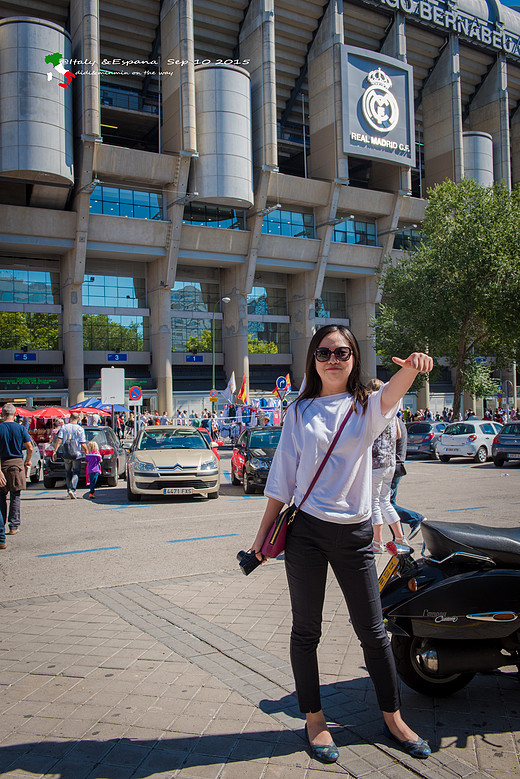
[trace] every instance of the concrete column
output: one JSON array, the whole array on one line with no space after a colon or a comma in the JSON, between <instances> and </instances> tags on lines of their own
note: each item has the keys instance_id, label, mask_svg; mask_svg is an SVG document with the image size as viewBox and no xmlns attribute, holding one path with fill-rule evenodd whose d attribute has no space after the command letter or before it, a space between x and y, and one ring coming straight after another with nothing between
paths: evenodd
<instances>
[{"instance_id":1,"label":"concrete column","mask_svg":"<svg viewBox=\"0 0 520 779\"><path fill-rule=\"evenodd\" d=\"M399 166L373 160L371 165L370 176L371 181L375 183L377 189L385 191L411 193L411 171L409 166ZM406 23L404 14L396 13L393 22L381 47L381 53L388 56L393 57L407 64L406 49Z\"/></svg>"},{"instance_id":2,"label":"concrete column","mask_svg":"<svg viewBox=\"0 0 520 779\"><path fill-rule=\"evenodd\" d=\"M425 170L424 188L433 186L448 178L456 182L461 181L464 176L460 70L458 37L451 35L424 87L422 97Z\"/></svg>"},{"instance_id":3,"label":"concrete column","mask_svg":"<svg viewBox=\"0 0 520 779\"><path fill-rule=\"evenodd\" d=\"M311 339L315 331L315 273L310 271L306 273L288 276L288 310L290 318L290 340L293 359L292 368L293 379L296 386L301 386L305 372L307 351ZM320 324L327 324L329 320L321 320Z\"/></svg>"},{"instance_id":4,"label":"concrete column","mask_svg":"<svg viewBox=\"0 0 520 779\"><path fill-rule=\"evenodd\" d=\"M195 76L194 71L193 14L192 0L164 0L161 11L161 36L162 62L167 70L172 70L175 74L162 79L162 94L163 120L161 138L162 152L196 152ZM173 65L166 65L169 58L185 64Z\"/></svg>"},{"instance_id":5,"label":"concrete column","mask_svg":"<svg viewBox=\"0 0 520 779\"><path fill-rule=\"evenodd\" d=\"M430 408L430 384L427 379L424 384L421 388L417 393L417 410L423 409Z\"/></svg>"},{"instance_id":6,"label":"concrete column","mask_svg":"<svg viewBox=\"0 0 520 779\"><path fill-rule=\"evenodd\" d=\"M164 260L157 260L147 266L148 303L150 310L150 333L151 373L156 381L158 410L165 411L170 417L173 413L172 384L171 331L171 300L170 287L165 280L167 268Z\"/></svg>"},{"instance_id":7,"label":"concrete column","mask_svg":"<svg viewBox=\"0 0 520 779\"><path fill-rule=\"evenodd\" d=\"M479 88L470 104L469 119L470 129L489 133L493 139L493 167L495 180L511 188L510 141L508 91L507 86L507 63L504 55L499 54L493 67Z\"/></svg>"},{"instance_id":8,"label":"concrete column","mask_svg":"<svg viewBox=\"0 0 520 779\"><path fill-rule=\"evenodd\" d=\"M348 157L343 151L343 136L341 78L341 46L344 41L343 14L343 0L331 0L308 55L309 115L310 129L310 140L309 173L311 177L331 180L339 179L348 184Z\"/></svg>"},{"instance_id":9,"label":"concrete column","mask_svg":"<svg viewBox=\"0 0 520 779\"><path fill-rule=\"evenodd\" d=\"M84 139L100 138L100 84L99 69L100 65L99 48L99 0L71 0L70 7L70 23L73 59L91 61L93 66L84 67L76 66L73 70L85 70L94 72L76 75L72 86L75 106L75 135Z\"/></svg>"},{"instance_id":10,"label":"concrete column","mask_svg":"<svg viewBox=\"0 0 520 779\"><path fill-rule=\"evenodd\" d=\"M355 336L359 344L361 357L362 379L365 382L376 376L376 355L373 334L370 325L371 319L375 314L375 304L378 293L378 278L374 276L364 276L358 279L349 279L347 283L347 313L351 324L350 328Z\"/></svg>"},{"instance_id":11,"label":"concrete column","mask_svg":"<svg viewBox=\"0 0 520 779\"><path fill-rule=\"evenodd\" d=\"M69 397L69 406L84 400L83 340L82 284L83 277L79 282L75 280L74 272L76 264L75 250L71 250L61 259L60 268L61 297L63 309L62 318L63 329L64 373L68 387Z\"/></svg>"},{"instance_id":12,"label":"concrete column","mask_svg":"<svg viewBox=\"0 0 520 779\"><path fill-rule=\"evenodd\" d=\"M274 168L278 163L277 140L276 66L274 13L274 0L251 0L239 37L240 60L250 60L249 64L242 65L251 73L251 102L252 116L253 162L255 168L269 167Z\"/></svg>"},{"instance_id":13,"label":"concrete column","mask_svg":"<svg viewBox=\"0 0 520 779\"><path fill-rule=\"evenodd\" d=\"M249 373L247 296L244 291L245 273L239 266L221 271L221 287L222 297L230 297L230 302L224 305L222 309L223 317L223 337L224 367L228 380L234 370L238 391L245 373L247 393L249 398Z\"/></svg>"},{"instance_id":14,"label":"concrete column","mask_svg":"<svg viewBox=\"0 0 520 779\"><path fill-rule=\"evenodd\" d=\"M520 181L520 103L512 115L510 128L512 175L512 186L516 186Z\"/></svg>"}]
</instances>

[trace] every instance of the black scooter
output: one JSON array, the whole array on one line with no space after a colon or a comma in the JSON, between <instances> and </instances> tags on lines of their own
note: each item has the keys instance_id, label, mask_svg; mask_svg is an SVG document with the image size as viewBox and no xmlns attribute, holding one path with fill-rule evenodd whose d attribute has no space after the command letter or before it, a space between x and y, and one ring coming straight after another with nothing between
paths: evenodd
<instances>
[{"instance_id":1,"label":"black scooter","mask_svg":"<svg viewBox=\"0 0 520 779\"><path fill-rule=\"evenodd\" d=\"M389 550L394 553L379 579L384 618L388 629L399 676L412 689L430 696L447 696L464 687L479 672L487 672L506 666L517 666L520 674L520 529L494 529L479 525L426 520L421 525L425 546L430 554L415 561L412 550L405 553L389 544Z\"/></svg>"}]
</instances>

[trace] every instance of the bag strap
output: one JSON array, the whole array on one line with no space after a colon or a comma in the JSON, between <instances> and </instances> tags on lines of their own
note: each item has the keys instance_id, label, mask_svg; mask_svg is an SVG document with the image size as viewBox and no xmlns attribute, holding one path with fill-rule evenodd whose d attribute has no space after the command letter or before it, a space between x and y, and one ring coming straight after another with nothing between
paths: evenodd
<instances>
[{"instance_id":1,"label":"bag strap","mask_svg":"<svg viewBox=\"0 0 520 779\"><path fill-rule=\"evenodd\" d=\"M303 499L297 508L300 509L303 504L308 497L331 454L345 426L353 412L355 400L352 404L335 435L320 466L313 479Z\"/></svg>"}]
</instances>

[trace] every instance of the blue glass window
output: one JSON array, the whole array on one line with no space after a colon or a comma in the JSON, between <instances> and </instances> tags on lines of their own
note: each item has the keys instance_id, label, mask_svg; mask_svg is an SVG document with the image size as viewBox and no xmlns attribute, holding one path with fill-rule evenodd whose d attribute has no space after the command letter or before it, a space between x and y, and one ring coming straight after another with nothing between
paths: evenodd
<instances>
[{"instance_id":1,"label":"blue glass window","mask_svg":"<svg viewBox=\"0 0 520 779\"><path fill-rule=\"evenodd\" d=\"M312 214L277 209L270 212L264 216L262 228L263 233L275 235L281 235L291 237L315 238L314 222L314 218Z\"/></svg>"},{"instance_id":2,"label":"blue glass window","mask_svg":"<svg viewBox=\"0 0 520 779\"><path fill-rule=\"evenodd\" d=\"M131 308L146 308L145 279L140 278L94 275L86 274L82 285L84 306Z\"/></svg>"},{"instance_id":3,"label":"blue glass window","mask_svg":"<svg viewBox=\"0 0 520 779\"><path fill-rule=\"evenodd\" d=\"M195 318L190 319L172 316L172 351L177 352L186 352L188 340L192 338L196 340L190 342L191 348L194 343L198 353L212 353L212 345L211 341L213 328L214 326L215 342L215 352L218 353L222 352L222 319L216 317L213 324L212 318L204 319Z\"/></svg>"},{"instance_id":4,"label":"blue glass window","mask_svg":"<svg viewBox=\"0 0 520 779\"><path fill-rule=\"evenodd\" d=\"M289 323L285 323L269 322L251 321L248 323L249 345L249 352L264 351L272 353L290 353Z\"/></svg>"},{"instance_id":5,"label":"blue glass window","mask_svg":"<svg viewBox=\"0 0 520 779\"><path fill-rule=\"evenodd\" d=\"M377 246L376 226L375 222L371 222L358 220L347 220L334 226L333 235L333 241L351 244L356 244L372 246Z\"/></svg>"},{"instance_id":6,"label":"blue glass window","mask_svg":"<svg viewBox=\"0 0 520 779\"><path fill-rule=\"evenodd\" d=\"M52 350L62 350L62 314L13 312L0 312L0 349L18 350L24 348L43 351Z\"/></svg>"},{"instance_id":7,"label":"blue glass window","mask_svg":"<svg viewBox=\"0 0 520 779\"><path fill-rule=\"evenodd\" d=\"M315 313L317 318L330 318L343 319L347 317L346 310L346 296L344 292L340 291L335 291L323 290L321 297L316 300L315 305Z\"/></svg>"},{"instance_id":8,"label":"blue glass window","mask_svg":"<svg viewBox=\"0 0 520 779\"><path fill-rule=\"evenodd\" d=\"M218 283L197 282L185 281L176 281L171 291L171 306L172 310L219 312L221 311L220 300L220 288Z\"/></svg>"},{"instance_id":9,"label":"blue glass window","mask_svg":"<svg viewBox=\"0 0 520 779\"><path fill-rule=\"evenodd\" d=\"M248 314L279 316L286 316L288 313L287 300L287 294L285 289L277 287L273 287L255 286L247 297Z\"/></svg>"},{"instance_id":10,"label":"blue glass window","mask_svg":"<svg viewBox=\"0 0 520 779\"><path fill-rule=\"evenodd\" d=\"M395 234L393 248L395 249L407 251L416 251L424 238L423 234L419 230L413 229L403 229L403 230Z\"/></svg>"},{"instance_id":11,"label":"blue glass window","mask_svg":"<svg viewBox=\"0 0 520 779\"><path fill-rule=\"evenodd\" d=\"M0 302L10 303L52 304L60 304L59 273L55 272L37 271L17 269L0 269Z\"/></svg>"},{"instance_id":12,"label":"blue glass window","mask_svg":"<svg viewBox=\"0 0 520 779\"><path fill-rule=\"evenodd\" d=\"M93 191L90 200L90 213L146 219L162 220L162 194L135 190L123 189L99 184Z\"/></svg>"},{"instance_id":13,"label":"blue glass window","mask_svg":"<svg viewBox=\"0 0 520 779\"><path fill-rule=\"evenodd\" d=\"M104 314L84 314L83 319L83 344L85 350L94 351L106 351L119 349L123 351L147 351L149 347L149 318L142 316L115 316Z\"/></svg>"},{"instance_id":14,"label":"blue glass window","mask_svg":"<svg viewBox=\"0 0 520 779\"><path fill-rule=\"evenodd\" d=\"M186 205L183 217L183 222L187 224L192 224L202 226L217 227L227 229L245 229L245 213L243 209L235 209L222 207L214 205L193 202Z\"/></svg>"}]
</instances>

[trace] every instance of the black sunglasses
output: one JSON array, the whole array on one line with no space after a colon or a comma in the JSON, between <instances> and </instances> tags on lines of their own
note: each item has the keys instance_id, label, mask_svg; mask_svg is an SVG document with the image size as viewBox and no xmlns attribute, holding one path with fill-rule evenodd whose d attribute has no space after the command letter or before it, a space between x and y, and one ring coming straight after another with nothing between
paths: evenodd
<instances>
[{"instance_id":1,"label":"black sunglasses","mask_svg":"<svg viewBox=\"0 0 520 779\"><path fill-rule=\"evenodd\" d=\"M320 347L315 350L314 355L317 361L321 362L325 362L329 360L333 353L338 361L347 361L350 357L352 353L352 349L349 347L339 347L333 350L325 347Z\"/></svg>"}]
</instances>

